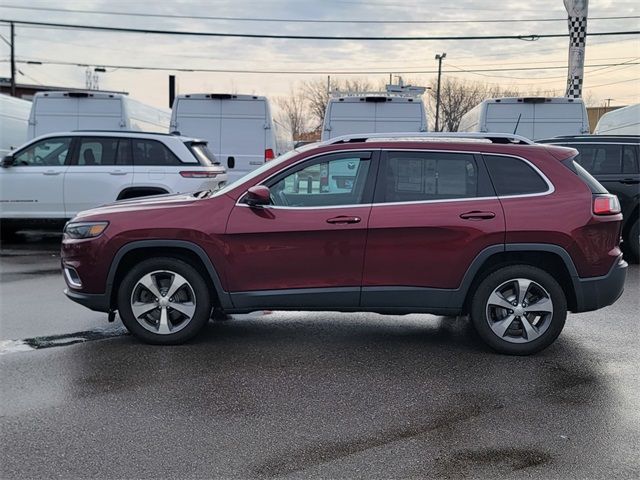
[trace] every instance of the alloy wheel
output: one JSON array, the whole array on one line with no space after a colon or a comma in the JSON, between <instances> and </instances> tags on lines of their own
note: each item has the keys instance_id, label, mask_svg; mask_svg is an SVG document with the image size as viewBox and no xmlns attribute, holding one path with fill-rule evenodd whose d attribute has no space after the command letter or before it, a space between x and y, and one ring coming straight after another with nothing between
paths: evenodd
<instances>
[{"instance_id":1,"label":"alloy wheel","mask_svg":"<svg viewBox=\"0 0 640 480\"><path fill-rule=\"evenodd\" d=\"M196 300L193 288L185 278L177 273L167 270L158 270L146 274L136 282L130 301L131 309L136 320L143 328L157 334L166 335L175 333L186 327L192 319L196 310Z\"/></svg>"},{"instance_id":2,"label":"alloy wheel","mask_svg":"<svg viewBox=\"0 0 640 480\"><path fill-rule=\"evenodd\" d=\"M486 319L493 333L501 339L513 343L526 343L534 341L546 332L550 325L553 317L553 302L547 291L539 284L532 280L524 278L514 278L503 283L495 289L489 297L486 304Z\"/></svg>"}]
</instances>

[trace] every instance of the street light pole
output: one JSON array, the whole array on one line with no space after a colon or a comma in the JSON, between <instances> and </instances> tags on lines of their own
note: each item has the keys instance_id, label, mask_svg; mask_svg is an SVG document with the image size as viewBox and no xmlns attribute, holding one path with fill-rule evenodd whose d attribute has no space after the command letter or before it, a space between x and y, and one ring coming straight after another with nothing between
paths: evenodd
<instances>
[{"instance_id":1,"label":"street light pole","mask_svg":"<svg viewBox=\"0 0 640 480\"><path fill-rule=\"evenodd\" d=\"M438 74L437 85L436 102L435 125L435 132L439 131L439 113L440 103L441 73L442 61L446 56L446 52L441 54L436 54L435 59L438 60Z\"/></svg>"},{"instance_id":2,"label":"street light pole","mask_svg":"<svg viewBox=\"0 0 640 480\"><path fill-rule=\"evenodd\" d=\"M10 46L11 68L11 96L16 96L16 81L15 52L15 27L13 22L10 22L10 36L11 42Z\"/></svg>"}]
</instances>

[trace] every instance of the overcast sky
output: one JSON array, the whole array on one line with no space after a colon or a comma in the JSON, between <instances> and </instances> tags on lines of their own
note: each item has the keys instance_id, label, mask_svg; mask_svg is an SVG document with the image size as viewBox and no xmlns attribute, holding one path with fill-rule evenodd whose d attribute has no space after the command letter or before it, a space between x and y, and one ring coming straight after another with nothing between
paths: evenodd
<instances>
[{"instance_id":1,"label":"overcast sky","mask_svg":"<svg viewBox=\"0 0 640 480\"><path fill-rule=\"evenodd\" d=\"M432 70L436 68L435 53L446 52L444 75L508 86L519 86L523 90L556 90L563 95L566 79L567 39L475 41L418 41L402 42L294 40L186 37L53 29L17 25L16 30L16 55L19 60L58 61L96 65L119 65L176 68L299 70L383 70L387 73L360 75L377 83L402 70ZM476 0L444 1L382 0L242 0L224 1L202 0L177 1L105 0L64 1L1 0L0 19L28 20L78 24L194 31L327 35L415 36L567 33L566 22L509 22L514 19L566 18L562 0L512 1L491 2ZM271 96L283 95L302 81L317 78L326 79L326 73L316 75L177 72L179 93L212 92L250 93ZM611 104L622 105L640 101L640 65L586 68L585 94L593 105L612 97ZM8 5L150 14L344 20L502 20L498 23L444 24L330 24L223 21L217 20L106 15L14 9ZM101 89L128 91L134 97L157 106L168 106L168 71L135 71L109 68L98 76ZM640 20L627 18L640 14L635 0L592 1L589 10L589 32L638 30ZM637 36L589 37L585 65L640 62L640 40ZM31 65L19 63L19 83L38 83L67 87L85 87L86 68L77 66ZM458 69L545 67L564 67L548 70L465 73ZM0 76L10 76L8 44L0 42ZM427 83L433 74L404 74L418 83ZM0 34L8 39L9 27L0 25ZM594 17L621 16L622 20L598 20Z\"/></svg>"}]
</instances>

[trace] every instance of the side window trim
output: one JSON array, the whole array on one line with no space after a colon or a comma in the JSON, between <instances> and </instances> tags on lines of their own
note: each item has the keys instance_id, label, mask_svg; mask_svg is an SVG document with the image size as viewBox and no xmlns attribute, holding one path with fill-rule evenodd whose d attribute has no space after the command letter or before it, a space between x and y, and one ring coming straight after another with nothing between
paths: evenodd
<instances>
[{"instance_id":1,"label":"side window trim","mask_svg":"<svg viewBox=\"0 0 640 480\"><path fill-rule=\"evenodd\" d=\"M286 177L317 163L329 162L330 161L357 157L363 160L368 160L371 162L369 166L362 195L362 199L360 203L347 205L321 206L283 206L269 205L268 208L285 209L329 209L371 205L373 198L373 191L378 167L379 149L374 149L370 150L365 150L343 151L334 153L328 152L314 156L296 163L288 167L284 170L258 184L267 185L270 188ZM244 194L238 199L238 204L244 204Z\"/></svg>"},{"instance_id":2,"label":"side window trim","mask_svg":"<svg viewBox=\"0 0 640 480\"><path fill-rule=\"evenodd\" d=\"M475 152L467 151L415 149L386 149L381 152L373 202L374 205L388 205L411 204L434 203L469 201L497 197L482 156ZM386 190L386 178L383 174L383 167L389 160L389 154L393 152L426 153L457 154L468 155L474 162L477 172L478 189L476 197L467 197L440 199L417 200L405 201L395 201L391 202L385 201L384 195Z\"/></svg>"}]
</instances>

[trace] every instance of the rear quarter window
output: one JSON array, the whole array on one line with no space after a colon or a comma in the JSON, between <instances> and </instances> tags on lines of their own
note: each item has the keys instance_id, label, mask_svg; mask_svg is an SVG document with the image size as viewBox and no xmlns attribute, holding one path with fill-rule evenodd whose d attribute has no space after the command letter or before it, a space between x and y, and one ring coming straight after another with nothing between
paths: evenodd
<instances>
[{"instance_id":1,"label":"rear quarter window","mask_svg":"<svg viewBox=\"0 0 640 480\"><path fill-rule=\"evenodd\" d=\"M537 171L524 161L515 157L492 155L483 155L487 167L496 192L500 196L528 195L546 192L550 188Z\"/></svg>"},{"instance_id":2,"label":"rear quarter window","mask_svg":"<svg viewBox=\"0 0 640 480\"><path fill-rule=\"evenodd\" d=\"M567 159L562 162L565 166L575 173L589 188L593 194L604 194L609 193L588 171L579 164L576 160L580 155Z\"/></svg>"}]
</instances>

